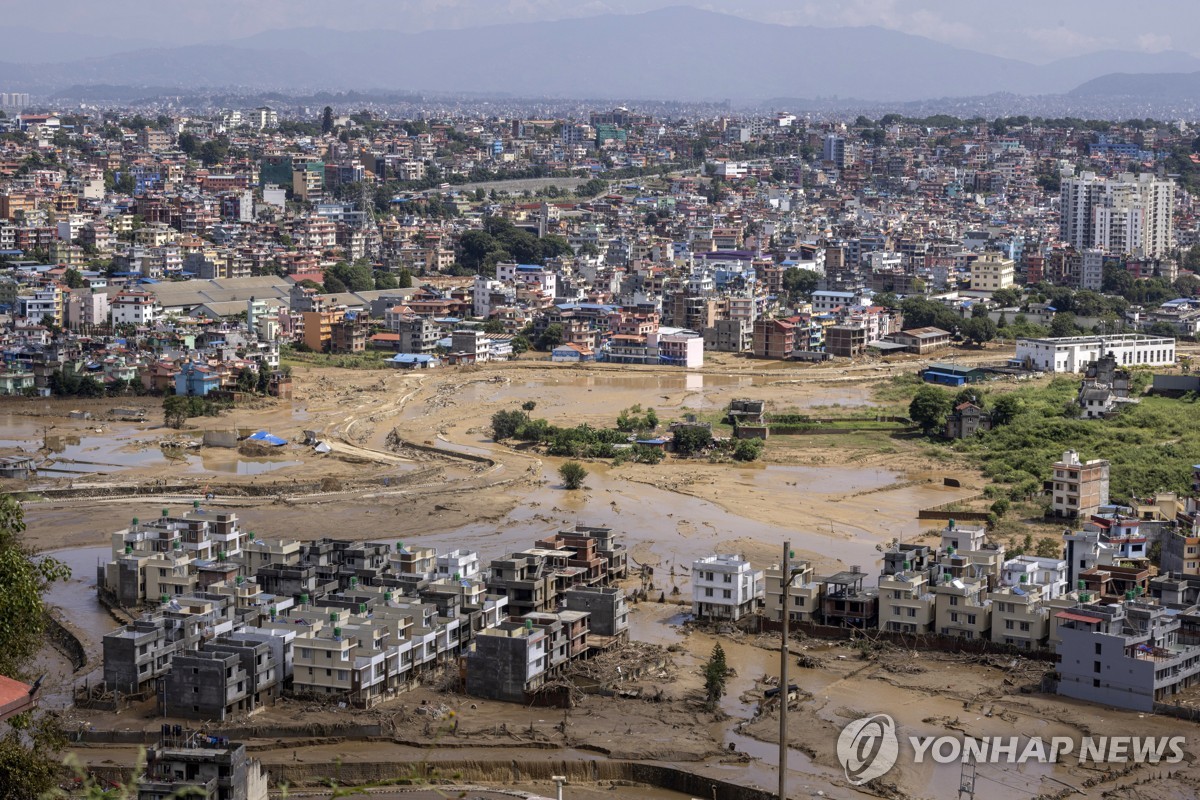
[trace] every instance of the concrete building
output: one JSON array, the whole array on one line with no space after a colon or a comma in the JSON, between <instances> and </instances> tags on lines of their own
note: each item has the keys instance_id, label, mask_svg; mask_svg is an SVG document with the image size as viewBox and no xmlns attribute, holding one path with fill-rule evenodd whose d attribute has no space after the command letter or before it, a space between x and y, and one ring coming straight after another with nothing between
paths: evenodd
<instances>
[{"instance_id":1,"label":"concrete building","mask_svg":"<svg viewBox=\"0 0 1200 800\"><path fill-rule=\"evenodd\" d=\"M948 572L943 574L943 581L934 587L935 631L941 635L969 639L989 639L991 632L991 603L987 598L988 581L984 578L954 577Z\"/></svg>"},{"instance_id":2,"label":"concrete building","mask_svg":"<svg viewBox=\"0 0 1200 800\"><path fill-rule=\"evenodd\" d=\"M1072 518L1087 518L1109 504L1109 461L1097 458L1083 463L1075 451L1067 450L1060 461L1053 465L1053 479L1051 483L1051 507L1055 517Z\"/></svg>"},{"instance_id":3,"label":"concrete building","mask_svg":"<svg viewBox=\"0 0 1200 800\"><path fill-rule=\"evenodd\" d=\"M1111 354L1120 366L1166 366L1175 364L1175 339L1137 334L1119 334L1104 336L1086 336L1040 339L1017 339L1015 360L1027 368L1046 372L1067 373L1085 372L1089 364Z\"/></svg>"},{"instance_id":4,"label":"concrete building","mask_svg":"<svg viewBox=\"0 0 1200 800\"><path fill-rule=\"evenodd\" d=\"M577 587L563 592L563 599L567 610L588 613L589 631L599 636L627 639L629 630L628 609L623 590L615 587Z\"/></svg>"},{"instance_id":5,"label":"concrete building","mask_svg":"<svg viewBox=\"0 0 1200 800\"><path fill-rule=\"evenodd\" d=\"M146 292L122 291L111 299L111 321L114 326L125 324L140 326L152 324L161 317L161 308L153 294Z\"/></svg>"},{"instance_id":6,"label":"concrete building","mask_svg":"<svg viewBox=\"0 0 1200 800\"><path fill-rule=\"evenodd\" d=\"M1040 649L1046 645L1050 631L1051 608L1046 604L1041 588L1037 584L1023 584L1015 586L1007 586L987 593L984 600L990 604L992 614L991 627L991 642L998 644L1005 644L1024 650Z\"/></svg>"},{"instance_id":7,"label":"concrete building","mask_svg":"<svg viewBox=\"0 0 1200 800\"><path fill-rule=\"evenodd\" d=\"M1088 248L1098 248L1115 255L1132 255L1154 258L1166 256L1174 246L1173 217L1174 181L1160 179L1149 173L1137 175L1127 173L1111 178L1099 177L1093 172L1084 172L1077 176L1064 174L1061 185L1060 237L1080 252Z\"/></svg>"},{"instance_id":8,"label":"concrete building","mask_svg":"<svg viewBox=\"0 0 1200 800\"><path fill-rule=\"evenodd\" d=\"M765 581L763 572L754 570L749 561L735 555L721 554L706 557L692 562L692 578L693 596L692 613L698 619L735 621L754 612L765 595Z\"/></svg>"},{"instance_id":9,"label":"concrete building","mask_svg":"<svg viewBox=\"0 0 1200 800\"><path fill-rule=\"evenodd\" d=\"M787 582L786 603L790 620L798 622L815 622L820 620L822 585L816 580L813 566L805 560L791 563L790 575ZM781 621L784 598L782 568L777 564L765 571L765 616L772 621Z\"/></svg>"},{"instance_id":10,"label":"concrete building","mask_svg":"<svg viewBox=\"0 0 1200 800\"><path fill-rule=\"evenodd\" d=\"M978 292L993 292L1013 286L1015 278L1015 269L1014 262L998 253L987 253L971 263L970 272L970 290Z\"/></svg>"},{"instance_id":11,"label":"concrete building","mask_svg":"<svg viewBox=\"0 0 1200 800\"><path fill-rule=\"evenodd\" d=\"M547 634L530 620L523 623L505 622L495 628L483 631L475 638L474 649L466 655L466 692L472 696L524 704L544 683L547 664Z\"/></svg>"},{"instance_id":12,"label":"concrete building","mask_svg":"<svg viewBox=\"0 0 1200 800\"><path fill-rule=\"evenodd\" d=\"M1060 641L1056 649L1058 656L1058 693L1064 696L1141 712L1152 712L1156 703L1169 702L1171 696L1197 683L1200 675L1200 646L1184 643L1180 638L1181 617L1164 607L1147 602L1127 600L1111 605L1096 605L1058 612Z\"/></svg>"},{"instance_id":13,"label":"concrete building","mask_svg":"<svg viewBox=\"0 0 1200 800\"><path fill-rule=\"evenodd\" d=\"M1057 598L1067 593L1069 589L1068 569L1066 561L1061 559L1040 557L1032 555L1020 555L1004 562L1001 571L1001 582L1005 586L1027 590L1038 586L1041 596L1047 599Z\"/></svg>"},{"instance_id":14,"label":"concrete building","mask_svg":"<svg viewBox=\"0 0 1200 800\"><path fill-rule=\"evenodd\" d=\"M825 351L835 357L855 358L860 356L865 352L867 343L867 330L859 325L835 325L827 328L825 332Z\"/></svg>"},{"instance_id":15,"label":"concrete building","mask_svg":"<svg viewBox=\"0 0 1200 800\"><path fill-rule=\"evenodd\" d=\"M879 593L879 629L891 632L920 634L933 632L935 623L935 596L931 590L930 578L927 572L915 570L910 567L895 573L880 577L878 585Z\"/></svg>"},{"instance_id":16,"label":"concrete building","mask_svg":"<svg viewBox=\"0 0 1200 800\"><path fill-rule=\"evenodd\" d=\"M268 800L268 776L257 759L250 758L244 745L164 724L159 744L148 749L145 772L137 779L137 800L170 800L192 790L204 797L225 800Z\"/></svg>"}]
</instances>

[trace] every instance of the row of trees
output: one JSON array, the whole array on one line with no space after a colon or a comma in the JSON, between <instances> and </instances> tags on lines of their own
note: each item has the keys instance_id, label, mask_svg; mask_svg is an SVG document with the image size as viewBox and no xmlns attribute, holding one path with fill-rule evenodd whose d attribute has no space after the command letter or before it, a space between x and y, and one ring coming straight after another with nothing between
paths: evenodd
<instances>
[{"instance_id":1,"label":"row of trees","mask_svg":"<svg viewBox=\"0 0 1200 800\"><path fill-rule=\"evenodd\" d=\"M573 250L564 238L553 236L539 237L532 233L518 228L509 220L499 217L490 217L485 221L483 230L468 231L459 238L456 250L457 264L469 274L493 274L497 263L508 262L543 264L550 258L573 254Z\"/></svg>"},{"instance_id":2,"label":"row of trees","mask_svg":"<svg viewBox=\"0 0 1200 800\"><path fill-rule=\"evenodd\" d=\"M966 387L954 394L933 385L924 385L917 390L909 405L909 418L927 434L942 427L953 409L962 403L970 402L986 410L988 402L987 396L976 387ZM996 398L992 404L991 413L993 427L1009 424L1022 408L1021 400L1017 394L1005 394Z\"/></svg>"}]
</instances>

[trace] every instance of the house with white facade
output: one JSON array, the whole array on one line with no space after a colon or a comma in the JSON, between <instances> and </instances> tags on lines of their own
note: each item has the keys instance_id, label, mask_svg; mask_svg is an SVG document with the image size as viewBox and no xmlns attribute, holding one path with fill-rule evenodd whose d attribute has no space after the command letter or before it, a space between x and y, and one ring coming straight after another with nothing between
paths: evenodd
<instances>
[{"instance_id":1,"label":"house with white facade","mask_svg":"<svg viewBox=\"0 0 1200 800\"><path fill-rule=\"evenodd\" d=\"M726 554L718 554L694 561L692 565L693 615L698 619L735 621L753 612L765 596L765 579L763 570L754 570L750 562L739 556Z\"/></svg>"}]
</instances>

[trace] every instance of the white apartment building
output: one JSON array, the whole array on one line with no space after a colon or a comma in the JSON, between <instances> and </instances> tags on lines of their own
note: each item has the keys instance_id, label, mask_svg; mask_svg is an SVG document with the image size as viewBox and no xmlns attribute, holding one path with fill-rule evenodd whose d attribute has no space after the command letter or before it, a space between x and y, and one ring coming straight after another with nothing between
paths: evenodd
<instances>
[{"instance_id":1,"label":"white apartment building","mask_svg":"<svg viewBox=\"0 0 1200 800\"><path fill-rule=\"evenodd\" d=\"M1093 172L1084 172L1077 176L1063 175L1061 190L1061 208L1060 235L1063 240L1077 249L1098 248L1112 254L1130 254L1151 258L1164 257L1173 247L1173 219L1174 181L1161 180L1150 174L1135 175L1126 173L1114 178L1099 177Z\"/></svg>"},{"instance_id":2,"label":"white apartment building","mask_svg":"<svg viewBox=\"0 0 1200 800\"><path fill-rule=\"evenodd\" d=\"M111 305L112 325L130 324L139 326L152 324L161 317L161 309L154 295L144 292L122 291L112 298Z\"/></svg>"},{"instance_id":3,"label":"white apartment building","mask_svg":"<svg viewBox=\"0 0 1200 800\"><path fill-rule=\"evenodd\" d=\"M1079 373L1085 371L1088 364L1111 353L1119 366L1169 366L1175 363L1175 339L1137 334L1117 334L1102 336L1085 336L1033 339L1017 339L1015 360L1030 369L1047 372L1064 373Z\"/></svg>"},{"instance_id":4,"label":"white apartment building","mask_svg":"<svg viewBox=\"0 0 1200 800\"><path fill-rule=\"evenodd\" d=\"M30 294L17 295L17 316L39 323L48 316L57 324L62 324L62 292L55 284L37 289Z\"/></svg>"},{"instance_id":5,"label":"white apartment building","mask_svg":"<svg viewBox=\"0 0 1200 800\"><path fill-rule=\"evenodd\" d=\"M1029 555L1020 555L1004 562L1001 571L1001 580L1003 585L1029 591L1036 587L1044 598L1050 599L1060 597L1070 590L1067 562L1061 559L1040 557Z\"/></svg>"},{"instance_id":6,"label":"white apartment building","mask_svg":"<svg viewBox=\"0 0 1200 800\"><path fill-rule=\"evenodd\" d=\"M478 553L467 549L458 549L436 556L436 571L439 578L448 578L457 576L461 580L468 580L480 574L480 563Z\"/></svg>"},{"instance_id":7,"label":"white apartment building","mask_svg":"<svg viewBox=\"0 0 1200 800\"><path fill-rule=\"evenodd\" d=\"M719 554L694 561L692 565L693 615L699 619L735 621L753 612L765 595L765 579L763 571L755 571L749 561L735 555Z\"/></svg>"},{"instance_id":8,"label":"white apartment building","mask_svg":"<svg viewBox=\"0 0 1200 800\"><path fill-rule=\"evenodd\" d=\"M698 368L704 365L704 341L702 336L692 331L676 331L661 328L658 332L647 335L647 344L652 348L657 346L660 363L687 368Z\"/></svg>"}]
</instances>

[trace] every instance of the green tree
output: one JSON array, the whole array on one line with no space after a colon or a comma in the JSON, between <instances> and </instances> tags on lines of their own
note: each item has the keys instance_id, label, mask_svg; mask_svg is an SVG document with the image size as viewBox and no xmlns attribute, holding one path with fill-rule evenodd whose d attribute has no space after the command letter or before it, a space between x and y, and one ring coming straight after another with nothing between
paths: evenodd
<instances>
[{"instance_id":1,"label":"green tree","mask_svg":"<svg viewBox=\"0 0 1200 800\"><path fill-rule=\"evenodd\" d=\"M719 641L714 647L703 669L705 681L706 700L710 708L715 707L725 693L728 674L728 667L725 653ZM786 702L786 687L784 697Z\"/></svg>"},{"instance_id":2,"label":"green tree","mask_svg":"<svg viewBox=\"0 0 1200 800\"><path fill-rule=\"evenodd\" d=\"M681 455L688 456L698 453L712 446L713 442L711 431L707 426L685 424L675 428L673 439L673 447L675 452Z\"/></svg>"},{"instance_id":3,"label":"green tree","mask_svg":"<svg viewBox=\"0 0 1200 800\"><path fill-rule=\"evenodd\" d=\"M793 300L809 298L818 287L821 277L816 271L794 267L789 267L784 270L782 278L783 288Z\"/></svg>"},{"instance_id":4,"label":"green tree","mask_svg":"<svg viewBox=\"0 0 1200 800\"><path fill-rule=\"evenodd\" d=\"M909 417L915 423L927 434L943 425L952 407L950 394L936 387L927 385L921 387L914 396L909 407Z\"/></svg>"},{"instance_id":5,"label":"green tree","mask_svg":"<svg viewBox=\"0 0 1200 800\"><path fill-rule=\"evenodd\" d=\"M585 480L588 474L587 470L579 462L573 461L569 461L560 466L558 471L565 488L569 490L576 490L582 487Z\"/></svg>"},{"instance_id":6,"label":"green tree","mask_svg":"<svg viewBox=\"0 0 1200 800\"><path fill-rule=\"evenodd\" d=\"M502 410L494 413L492 417L492 434L493 440L498 442L515 437L518 433L530 420L529 415L522 411L506 411Z\"/></svg>"},{"instance_id":7,"label":"green tree","mask_svg":"<svg viewBox=\"0 0 1200 800\"><path fill-rule=\"evenodd\" d=\"M195 135L189 132L183 132L178 139L178 145L180 150L189 156L194 156L198 151L199 147L199 143Z\"/></svg>"},{"instance_id":8,"label":"green tree","mask_svg":"<svg viewBox=\"0 0 1200 800\"><path fill-rule=\"evenodd\" d=\"M82 288L85 284L83 277L79 271L73 268L69 268L64 274L64 280L68 287L72 289Z\"/></svg>"},{"instance_id":9,"label":"green tree","mask_svg":"<svg viewBox=\"0 0 1200 800\"><path fill-rule=\"evenodd\" d=\"M26 681L28 666L44 642L46 607L43 596L53 582L70 578L70 569L53 558L39 556L20 538L25 528L21 506L11 495L1 495L0 500L0 675ZM10 718L0 739L0 798L35 798L51 790L60 776L61 767L57 755L66 741L54 716L25 713Z\"/></svg>"},{"instance_id":10,"label":"green tree","mask_svg":"<svg viewBox=\"0 0 1200 800\"><path fill-rule=\"evenodd\" d=\"M323 287L325 292L330 294L348 291L348 287L337 277L330 271L326 271L324 275Z\"/></svg>"},{"instance_id":11,"label":"green tree","mask_svg":"<svg viewBox=\"0 0 1200 800\"><path fill-rule=\"evenodd\" d=\"M163 398L164 422L168 427L177 429L182 428L187 418L188 405L186 397L178 395L168 395Z\"/></svg>"},{"instance_id":12,"label":"green tree","mask_svg":"<svg viewBox=\"0 0 1200 800\"><path fill-rule=\"evenodd\" d=\"M980 344L990 341L995 338L998 330L996 324L986 317L974 317L963 320L959 325L959 332L967 340Z\"/></svg>"},{"instance_id":13,"label":"green tree","mask_svg":"<svg viewBox=\"0 0 1200 800\"><path fill-rule=\"evenodd\" d=\"M993 301L1003 308L1018 307L1021 301L1021 295L1017 290L1010 288L1004 288L995 291L992 296Z\"/></svg>"},{"instance_id":14,"label":"green tree","mask_svg":"<svg viewBox=\"0 0 1200 800\"><path fill-rule=\"evenodd\" d=\"M333 109L329 106L325 106L323 110L321 120L321 130L323 134L327 134L333 131L334 127Z\"/></svg>"},{"instance_id":15,"label":"green tree","mask_svg":"<svg viewBox=\"0 0 1200 800\"><path fill-rule=\"evenodd\" d=\"M413 288L413 276L410 270L406 268L402 268L399 272L397 278L397 288Z\"/></svg>"},{"instance_id":16,"label":"green tree","mask_svg":"<svg viewBox=\"0 0 1200 800\"><path fill-rule=\"evenodd\" d=\"M380 290L385 289L394 289L398 288L398 282L396 276L387 271L375 271L374 276L375 288Z\"/></svg>"},{"instance_id":17,"label":"green tree","mask_svg":"<svg viewBox=\"0 0 1200 800\"><path fill-rule=\"evenodd\" d=\"M1054 315L1051 321L1050 328L1050 337L1070 337L1079 335L1080 329L1076 322L1075 314L1069 311L1058 311Z\"/></svg>"},{"instance_id":18,"label":"green tree","mask_svg":"<svg viewBox=\"0 0 1200 800\"><path fill-rule=\"evenodd\" d=\"M548 351L552 350L563 342L564 335L562 325L558 323L549 324L537 340L537 348L542 351Z\"/></svg>"},{"instance_id":19,"label":"green tree","mask_svg":"<svg viewBox=\"0 0 1200 800\"><path fill-rule=\"evenodd\" d=\"M482 328L483 332L489 334L501 334L505 333L505 328L503 322L498 319L489 319L483 323Z\"/></svg>"}]
</instances>

